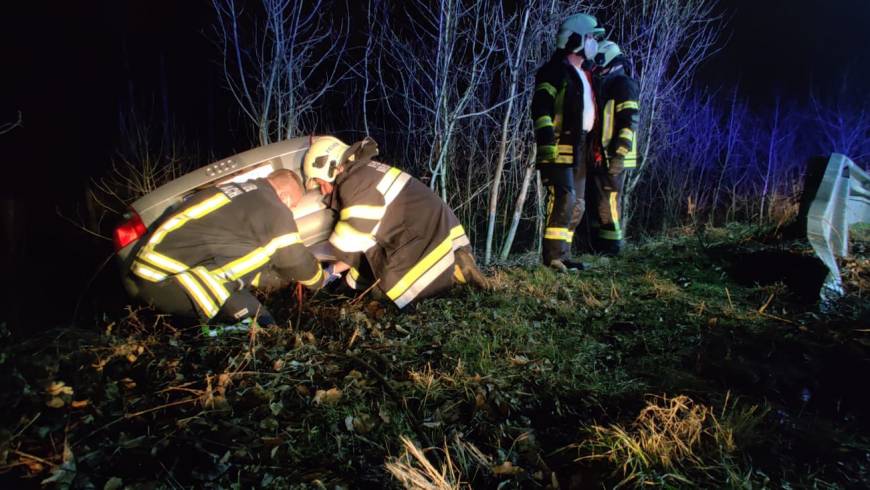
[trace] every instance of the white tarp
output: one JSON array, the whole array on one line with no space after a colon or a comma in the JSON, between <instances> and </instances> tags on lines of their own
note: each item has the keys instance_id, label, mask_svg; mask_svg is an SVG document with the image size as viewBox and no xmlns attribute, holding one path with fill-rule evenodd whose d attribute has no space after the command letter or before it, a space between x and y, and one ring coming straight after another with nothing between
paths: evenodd
<instances>
[{"instance_id":1,"label":"white tarp","mask_svg":"<svg viewBox=\"0 0 870 490\"><path fill-rule=\"evenodd\" d=\"M823 301L843 294L840 273L835 256L845 257L848 252L848 228L853 223L870 223L870 176L843 154L834 153L830 157L821 183L814 199L810 206L807 221L807 236L816 254L830 270L821 293Z\"/></svg>"}]
</instances>

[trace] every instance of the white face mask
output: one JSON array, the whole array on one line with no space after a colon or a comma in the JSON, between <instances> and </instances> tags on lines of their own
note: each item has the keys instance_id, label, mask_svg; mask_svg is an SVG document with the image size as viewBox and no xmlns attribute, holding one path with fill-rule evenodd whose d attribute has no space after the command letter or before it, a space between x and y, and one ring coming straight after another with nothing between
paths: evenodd
<instances>
[{"instance_id":1,"label":"white face mask","mask_svg":"<svg viewBox=\"0 0 870 490\"><path fill-rule=\"evenodd\" d=\"M583 51L584 55L587 60L593 60L597 54L598 48L598 42L592 37L587 37L585 41Z\"/></svg>"}]
</instances>

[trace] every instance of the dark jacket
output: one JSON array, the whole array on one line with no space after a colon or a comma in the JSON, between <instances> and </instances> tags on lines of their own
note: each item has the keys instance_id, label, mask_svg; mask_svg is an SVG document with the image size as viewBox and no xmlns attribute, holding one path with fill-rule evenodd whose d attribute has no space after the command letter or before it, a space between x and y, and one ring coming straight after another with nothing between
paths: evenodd
<instances>
[{"instance_id":1,"label":"dark jacket","mask_svg":"<svg viewBox=\"0 0 870 490\"><path fill-rule=\"evenodd\" d=\"M401 308L414 300L430 296L454 285L454 250L470 244L460 223L449 207L423 183L397 168L359 156L367 153L364 147L336 179L329 205L339 213L339 220L329 241L340 253L341 259L352 266L351 274L357 275L363 254L380 287L394 303Z\"/></svg>"},{"instance_id":2,"label":"dark jacket","mask_svg":"<svg viewBox=\"0 0 870 490\"><path fill-rule=\"evenodd\" d=\"M632 168L636 166L637 158L636 132L638 123L638 111L639 85L637 81L627 75L623 68L605 76L601 81L600 99L603 105L601 117L601 142L605 158L609 158L617 154L624 158L624 168Z\"/></svg>"},{"instance_id":3,"label":"dark jacket","mask_svg":"<svg viewBox=\"0 0 870 490\"><path fill-rule=\"evenodd\" d=\"M535 76L535 90L532 101L531 110L537 144L536 165L539 169L552 166L576 166L585 152L585 141L586 133L582 128L584 88L577 71L566 59L563 51L558 50L549 61L539 68Z\"/></svg>"},{"instance_id":4,"label":"dark jacket","mask_svg":"<svg viewBox=\"0 0 870 490\"><path fill-rule=\"evenodd\" d=\"M131 272L140 279L157 283L169 277L176 277L195 300L201 299L206 303L199 305L207 316L215 307L219 309L229 295L226 282L236 283L229 288L233 290L250 284L257 285L259 273L268 263L288 281L297 281L311 288L320 287L323 275L320 265L302 243L292 214L280 200L272 186L264 178L237 184L227 184L203 190L195 194L176 208L168 210L143 239L143 244L131 266Z\"/></svg>"}]
</instances>

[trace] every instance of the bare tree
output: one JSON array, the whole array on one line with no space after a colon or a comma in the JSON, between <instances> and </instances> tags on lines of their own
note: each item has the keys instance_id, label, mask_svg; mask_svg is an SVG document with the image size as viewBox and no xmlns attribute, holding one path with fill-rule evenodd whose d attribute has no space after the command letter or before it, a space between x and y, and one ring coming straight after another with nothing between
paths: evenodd
<instances>
[{"instance_id":1,"label":"bare tree","mask_svg":"<svg viewBox=\"0 0 870 490\"><path fill-rule=\"evenodd\" d=\"M216 39L222 52L224 75L227 86L243 113L254 126L261 144L297 136L314 126L315 110L324 97L341 78L339 58L347 45L347 26L338 21L333 4L324 0L317 0L307 8L304 3L287 0L260 0L261 12L254 9L249 15L243 15L243 8L233 0L212 0L217 16Z\"/></svg>"}]
</instances>

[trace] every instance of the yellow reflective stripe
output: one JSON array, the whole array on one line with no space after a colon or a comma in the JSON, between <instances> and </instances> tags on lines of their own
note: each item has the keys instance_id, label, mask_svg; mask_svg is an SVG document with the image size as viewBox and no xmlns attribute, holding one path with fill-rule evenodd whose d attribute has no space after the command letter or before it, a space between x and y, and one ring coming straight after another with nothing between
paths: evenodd
<instances>
[{"instance_id":1,"label":"yellow reflective stripe","mask_svg":"<svg viewBox=\"0 0 870 490\"><path fill-rule=\"evenodd\" d=\"M159 282L166 279L167 275L138 262L134 262L134 263L131 269L134 274L144 279L148 280L152 282Z\"/></svg>"},{"instance_id":2,"label":"yellow reflective stripe","mask_svg":"<svg viewBox=\"0 0 870 490\"><path fill-rule=\"evenodd\" d=\"M565 155L561 154L555 159L555 163L564 164L573 164L573 156L571 155Z\"/></svg>"},{"instance_id":3,"label":"yellow reflective stripe","mask_svg":"<svg viewBox=\"0 0 870 490\"><path fill-rule=\"evenodd\" d=\"M612 138L614 118L614 107L615 101L611 99L605 105L603 113L602 130L602 147L607 148Z\"/></svg>"},{"instance_id":4,"label":"yellow reflective stripe","mask_svg":"<svg viewBox=\"0 0 870 490\"><path fill-rule=\"evenodd\" d=\"M302 242L300 235L297 233L289 233L275 238L268 243L265 248L268 252L270 256L275 253L276 249L282 248Z\"/></svg>"},{"instance_id":5,"label":"yellow reflective stripe","mask_svg":"<svg viewBox=\"0 0 870 490\"><path fill-rule=\"evenodd\" d=\"M210 273L203 267L197 267L191 270L208 288L216 299L218 304L222 305L228 299L230 295L226 288Z\"/></svg>"},{"instance_id":6,"label":"yellow reflective stripe","mask_svg":"<svg viewBox=\"0 0 870 490\"><path fill-rule=\"evenodd\" d=\"M387 296L394 301L404 293L434 265L452 251L452 242L449 237L443 241L421 260L416 264L387 292Z\"/></svg>"},{"instance_id":7,"label":"yellow reflective stripe","mask_svg":"<svg viewBox=\"0 0 870 490\"><path fill-rule=\"evenodd\" d=\"M183 273L175 276L183 287L208 319L213 318L218 312L218 308L210 298L203 288L199 284L189 273Z\"/></svg>"},{"instance_id":8,"label":"yellow reflective stripe","mask_svg":"<svg viewBox=\"0 0 870 490\"><path fill-rule=\"evenodd\" d=\"M359 272L356 268L351 267L349 271L350 276L355 280L359 278L360 273Z\"/></svg>"},{"instance_id":9,"label":"yellow reflective stripe","mask_svg":"<svg viewBox=\"0 0 870 490\"><path fill-rule=\"evenodd\" d=\"M557 92L556 88L552 84L544 82L537 85L535 90L537 91L542 90L548 93L551 97L555 97Z\"/></svg>"},{"instance_id":10,"label":"yellow reflective stripe","mask_svg":"<svg viewBox=\"0 0 870 490\"><path fill-rule=\"evenodd\" d=\"M323 272L322 268L318 265L318 271L314 276L307 280L303 280L297 281L305 286L311 286L318 283L322 280Z\"/></svg>"},{"instance_id":11,"label":"yellow reflective stripe","mask_svg":"<svg viewBox=\"0 0 870 490\"><path fill-rule=\"evenodd\" d=\"M387 190L401 173L401 171L397 168L392 168L388 171L387 171L378 184L376 188L382 195L386 193Z\"/></svg>"},{"instance_id":12,"label":"yellow reflective stripe","mask_svg":"<svg viewBox=\"0 0 870 490\"><path fill-rule=\"evenodd\" d=\"M638 109L638 102L636 101L626 101L616 105L615 110L617 113L623 110L634 109Z\"/></svg>"},{"instance_id":13,"label":"yellow reflective stripe","mask_svg":"<svg viewBox=\"0 0 870 490\"><path fill-rule=\"evenodd\" d=\"M269 242L266 246L257 248L245 255L213 271L212 274L222 277L228 280L235 280L260 267L268 262L277 249L300 243L301 239L298 233L290 233L275 238Z\"/></svg>"},{"instance_id":14,"label":"yellow reflective stripe","mask_svg":"<svg viewBox=\"0 0 870 490\"><path fill-rule=\"evenodd\" d=\"M329 242L340 250L347 252L364 252L376 244L374 237L370 234L359 231L346 222L340 220L336 225L333 232L329 238Z\"/></svg>"},{"instance_id":15,"label":"yellow reflective stripe","mask_svg":"<svg viewBox=\"0 0 870 490\"><path fill-rule=\"evenodd\" d=\"M386 207L382 206L356 205L357 206L352 206L342 209L340 213L340 220L345 221L351 218L357 218L373 220L380 220L384 215Z\"/></svg>"},{"instance_id":16,"label":"yellow reflective stripe","mask_svg":"<svg viewBox=\"0 0 870 490\"><path fill-rule=\"evenodd\" d=\"M560 154L562 153L566 153L573 154L573 149L574 149L573 145L558 145L558 150Z\"/></svg>"},{"instance_id":17,"label":"yellow reflective stripe","mask_svg":"<svg viewBox=\"0 0 870 490\"><path fill-rule=\"evenodd\" d=\"M400 174L389 188L384 195L385 206L390 205L395 199L410 179L412 177L408 174L400 171Z\"/></svg>"},{"instance_id":18,"label":"yellow reflective stripe","mask_svg":"<svg viewBox=\"0 0 870 490\"><path fill-rule=\"evenodd\" d=\"M453 242L453 249L455 250L466 245L470 245L470 241L467 236L461 224L453 227L450 231L449 237Z\"/></svg>"},{"instance_id":19,"label":"yellow reflective stripe","mask_svg":"<svg viewBox=\"0 0 870 490\"><path fill-rule=\"evenodd\" d=\"M259 283L261 278L262 273L260 272L258 272L254 277L251 283L254 287L259 287Z\"/></svg>"},{"instance_id":20,"label":"yellow reflective stripe","mask_svg":"<svg viewBox=\"0 0 870 490\"><path fill-rule=\"evenodd\" d=\"M153 251L147 251L147 250L139 255L139 258L165 271L172 273L179 273L188 270L188 267L184 264L171 258Z\"/></svg>"},{"instance_id":21,"label":"yellow reflective stripe","mask_svg":"<svg viewBox=\"0 0 870 490\"><path fill-rule=\"evenodd\" d=\"M621 146L617 148L616 153L622 156L623 156L627 155L628 151L627 147Z\"/></svg>"},{"instance_id":22,"label":"yellow reflective stripe","mask_svg":"<svg viewBox=\"0 0 870 490\"><path fill-rule=\"evenodd\" d=\"M634 134L634 131L630 128L623 128L620 130L619 137L623 138L634 141L633 140Z\"/></svg>"},{"instance_id":23,"label":"yellow reflective stripe","mask_svg":"<svg viewBox=\"0 0 870 490\"><path fill-rule=\"evenodd\" d=\"M191 219L198 219L212 212L231 201L225 194L218 192L218 193L202 202L174 215L157 228L147 244L148 248L152 248L163 240L168 233L178 228Z\"/></svg>"},{"instance_id":24,"label":"yellow reflective stripe","mask_svg":"<svg viewBox=\"0 0 870 490\"><path fill-rule=\"evenodd\" d=\"M545 228L544 239L557 240L568 241L568 242L572 241L573 237L573 233L566 228L547 227L549 228Z\"/></svg>"},{"instance_id":25,"label":"yellow reflective stripe","mask_svg":"<svg viewBox=\"0 0 870 490\"><path fill-rule=\"evenodd\" d=\"M619 215L617 197L617 192L611 192L609 198L611 217L616 228L616 230L619 230Z\"/></svg>"},{"instance_id":26,"label":"yellow reflective stripe","mask_svg":"<svg viewBox=\"0 0 870 490\"><path fill-rule=\"evenodd\" d=\"M552 127L553 123L552 119L549 115L545 115L540 117L536 119L534 126L535 130L545 127Z\"/></svg>"}]
</instances>

